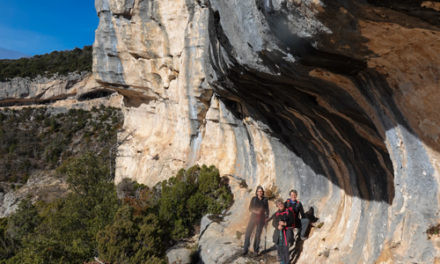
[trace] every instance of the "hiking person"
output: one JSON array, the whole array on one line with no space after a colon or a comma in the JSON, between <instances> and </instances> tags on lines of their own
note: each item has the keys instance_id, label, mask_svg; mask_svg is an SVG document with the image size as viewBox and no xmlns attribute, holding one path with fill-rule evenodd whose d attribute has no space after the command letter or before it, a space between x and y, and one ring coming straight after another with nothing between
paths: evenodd
<instances>
[{"instance_id":1,"label":"hiking person","mask_svg":"<svg viewBox=\"0 0 440 264\"><path fill-rule=\"evenodd\" d=\"M249 210L251 214L246 230L245 236L243 256L248 253L248 249L250 245L250 238L253 231L256 225L256 230L253 247L254 253L258 255L259 252L260 238L262 231L269 213L268 200L264 196L264 189L260 185L256 189L256 195L252 198L249 206Z\"/></svg>"},{"instance_id":2,"label":"hiking person","mask_svg":"<svg viewBox=\"0 0 440 264\"><path fill-rule=\"evenodd\" d=\"M282 199L277 199L276 203L278 210L274 215L272 224L275 228L273 236L273 241L277 247L277 251L279 259L281 264L289 264L289 249L293 234L291 228L293 224L294 219L293 218L293 212L285 207L285 205Z\"/></svg>"},{"instance_id":3,"label":"hiking person","mask_svg":"<svg viewBox=\"0 0 440 264\"><path fill-rule=\"evenodd\" d=\"M289 193L290 197L290 198L286 200L285 205L290 211L294 212L295 218L294 223L294 227L299 229L299 232L301 240L305 240L307 239L305 235L308 227L310 223L309 219L305 217L304 209L302 203L297 199L298 193L297 191L292 189Z\"/></svg>"}]
</instances>

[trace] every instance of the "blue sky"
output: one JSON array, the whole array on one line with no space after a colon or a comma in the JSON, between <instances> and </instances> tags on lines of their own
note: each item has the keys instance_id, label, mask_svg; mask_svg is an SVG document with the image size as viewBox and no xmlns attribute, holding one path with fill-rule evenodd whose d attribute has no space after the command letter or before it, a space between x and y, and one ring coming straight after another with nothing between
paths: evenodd
<instances>
[{"instance_id":1,"label":"blue sky","mask_svg":"<svg viewBox=\"0 0 440 264\"><path fill-rule=\"evenodd\" d=\"M93 44L94 38L94 32L98 24L98 19L94 5L94 0L0 0L0 48L11 50L30 55L42 54L57 50L66 50Z\"/></svg>"}]
</instances>

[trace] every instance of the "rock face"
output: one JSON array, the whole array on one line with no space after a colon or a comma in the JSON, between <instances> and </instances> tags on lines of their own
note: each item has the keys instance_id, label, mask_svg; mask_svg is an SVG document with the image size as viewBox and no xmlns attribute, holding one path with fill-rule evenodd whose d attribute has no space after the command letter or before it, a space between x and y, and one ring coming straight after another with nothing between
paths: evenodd
<instances>
[{"instance_id":1,"label":"rock face","mask_svg":"<svg viewBox=\"0 0 440 264\"><path fill-rule=\"evenodd\" d=\"M167 251L167 257L168 263L173 264L190 264L191 262L191 250L184 247L177 247L179 248L174 248Z\"/></svg>"},{"instance_id":2,"label":"rock face","mask_svg":"<svg viewBox=\"0 0 440 264\"><path fill-rule=\"evenodd\" d=\"M324 224L319 230L312 230L297 263L433 263L440 260L439 246L435 241L427 239L426 230L439 222L440 120L438 116L440 96L440 15L437 2L421 1L374 1L256 0L229 1L219 0L95 0L100 22L94 45L94 73L99 84L117 91L124 96L125 132L119 136L124 143L120 148L117 161L116 182L126 177L151 185L175 173L177 169L197 163L213 164L233 179L245 179L251 190L260 183L266 188L279 189L281 197L287 197L289 188L297 189L304 204L313 207ZM200 251L204 263L232 263L243 239L235 234L245 230L248 201L253 192L234 186L235 204L225 222L209 224L200 239Z\"/></svg>"},{"instance_id":3,"label":"rock face","mask_svg":"<svg viewBox=\"0 0 440 264\"><path fill-rule=\"evenodd\" d=\"M85 104L81 102L104 98L103 100L95 100L103 104L118 105L109 101L107 97L115 92L112 90L106 89L95 81L95 76L89 72L72 72L66 75L55 75L51 77L45 77L39 76L32 79L28 77L24 78L20 77L16 77L9 81L0 82L0 107L23 106L30 106L45 105L74 107L75 104ZM113 97L121 97L116 95Z\"/></svg>"},{"instance_id":4,"label":"rock face","mask_svg":"<svg viewBox=\"0 0 440 264\"><path fill-rule=\"evenodd\" d=\"M0 105L5 106L19 104L25 104L26 102L33 103L43 102L44 101L64 99L76 93L76 89L71 89L78 83L90 76L91 75L85 72L83 73L71 73L66 76L43 77L39 76L33 79L27 78L17 77L5 82L0 82Z\"/></svg>"}]
</instances>

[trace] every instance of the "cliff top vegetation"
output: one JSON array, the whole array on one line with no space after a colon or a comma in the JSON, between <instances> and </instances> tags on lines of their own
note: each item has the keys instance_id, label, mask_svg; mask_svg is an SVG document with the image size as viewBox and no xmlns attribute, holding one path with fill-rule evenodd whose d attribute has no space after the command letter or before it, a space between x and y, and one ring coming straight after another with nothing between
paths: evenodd
<instances>
[{"instance_id":1,"label":"cliff top vegetation","mask_svg":"<svg viewBox=\"0 0 440 264\"><path fill-rule=\"evenodd\" d=\"M22 58L15 60L0 60L0 81L6 81L16 77L27 77L34 78L39 75L41 76L50 77L56 74L65 75L71 72L81 72L85 71L90 72L92 68L92 46L85 46L81 49L76 47L74 50L62 51L54 51L50 53L42 55L38 55L28 58Z\"/></svg>"}]
</instances>

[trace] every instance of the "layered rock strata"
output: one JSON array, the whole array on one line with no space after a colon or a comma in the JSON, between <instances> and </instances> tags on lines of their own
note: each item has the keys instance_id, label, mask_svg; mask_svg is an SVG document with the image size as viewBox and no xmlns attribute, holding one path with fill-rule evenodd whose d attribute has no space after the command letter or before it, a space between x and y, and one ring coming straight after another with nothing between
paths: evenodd
<instances>
[{"instance_id":1,"label":"layered rock strata","mask_svg":"<svg viewBox=\"0 0 440 264\"><path fill-rule=\"evenodd\" d=\"M104 101L109 101L105 98L115 93L113 90L107 89L96 82L94 75L88 72L73 72L66 75L56 75L49 77L39 76L35 78L24 77L16 77L8 81L0 82L0 107L48 105L72 105L76 102L89 101L95 99L104 98Z\"/></svg>"},{"instance_id":2,"label":"layered rock strata","mask_svg":"<svg viewBox=\"0 0 440 264\"><path fill-rule=\"evenodd\" d=\"M251 189L261 183L265 188L278 189L282 197L286 197L290 188L297 189L305 206L314 206L317 215L325 225L313 230L298 259L298 263L432 263L440 260L438 241L427 239L426 230L439 222L439 150L440 120L437 115L440 98L440 14L434 1L361 1L263 0L224 1L212 0L190 1L186 0L95 0L100 21L94 46L94 70L98 84L124 95L125 132L119 136L123 140L117 160L116 182L126 177L151 185L174 174L177 169L199 163L215 164L224 175L230 175L235 197L235 204L224 222L206 224L199 241L201 256L205 263L230 263L236 261L242 239L235 234L245 229L247 204L253 192L238 186L243 178Z\"/></svg>"}]
</instances>

